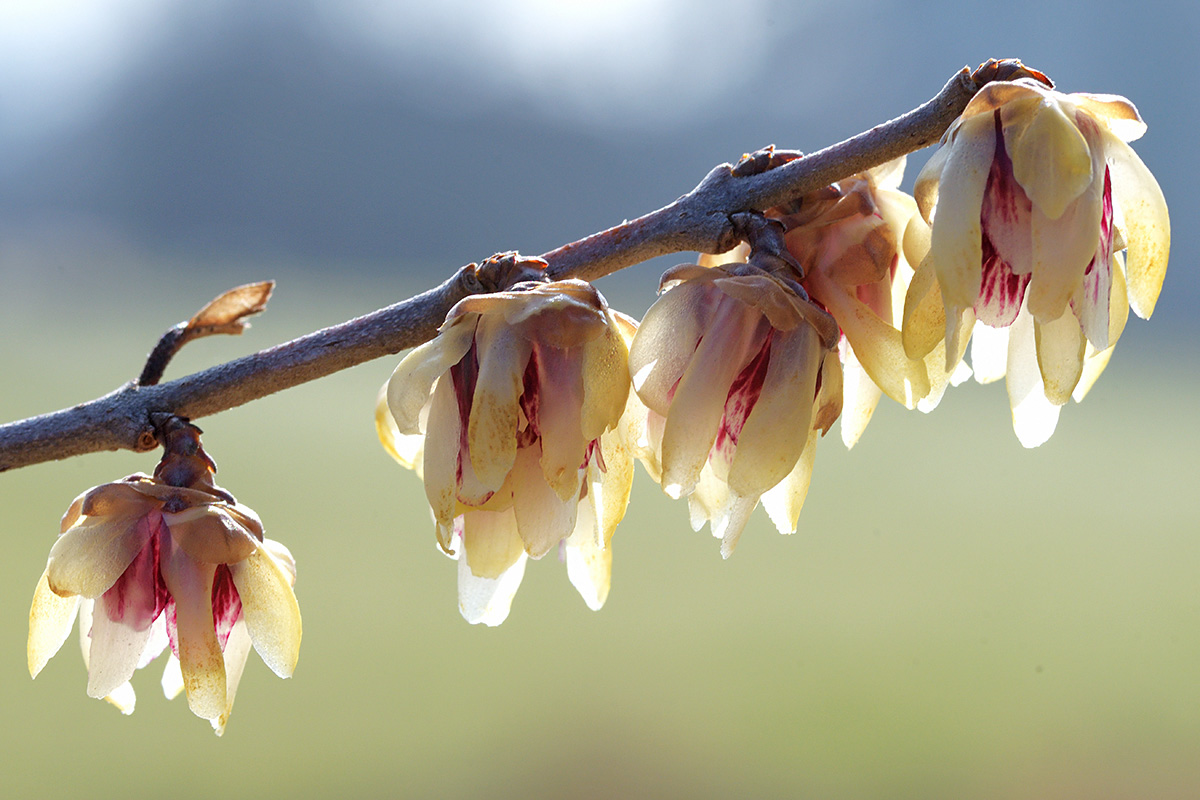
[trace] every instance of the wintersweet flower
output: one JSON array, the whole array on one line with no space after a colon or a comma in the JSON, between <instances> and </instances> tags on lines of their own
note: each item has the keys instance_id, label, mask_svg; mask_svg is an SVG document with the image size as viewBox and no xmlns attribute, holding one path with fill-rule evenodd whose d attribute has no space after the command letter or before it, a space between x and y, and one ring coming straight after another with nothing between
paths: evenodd
<instances>
[{"instance_id":1,"label":"wintersweet flower","mask_svg":"<svg viewBox=\"0 0 1200 800\"><path fill-rule=\"evenodd\" d=\"M177 420L166 434L166 453L153 477L139 474L96 487L79 496L67 511L31 604L28 649L29 671L34 678L64 643L78 615L89 696L107 699L125 713L132 713L136 697L129 681L136 669L146 666L169 646L171 652L162 683L168 699L184 688L192 712L210 721L219 736L224 730L251 645L278 676L290 677L296 664L301 636L300 614L292 589L295 573L294 561L284 546L263 537L262 525L255 513L211 482L215 466L200 446L197 428Z\"/></svg>"},{"instance_id":2,"label":"wintersweet flower","mask_svg":"<svg viewBox=\"0 0 1200 800\"><path fill-rule=\"evenodd\" d=\"M903 321L905 346L911 356L924 356L940 338L946 340L948 361L962 353L976 321L1006 333L979 341L973 351L977 377L986 381L1006 374L1016 433L1025 446L1038 446L1052 434L1060 407L1073 395L1078 401L1101 371L1122 331L1129 307L1143 319L1153 314L1168 262L1170 230L1167 206L1157 182L1127 143L1141 136L1147 127L1127 99L1115 95L1061 94L1030 78L985 85L943 137L942 146L919 175L914 193L924 222L914 221L910 259L922 259L910 290Z\"/></svg>"},{"instance_id":3,"label":"wintersweet flower","mask_svg":"<svg viewBox=\"0 0 1200 800\"><path fill-rule=\"evenodd\" d=\"M829 429L841 409L841 369L835 351L838 335L837 324L829 314L807 300L800 287L749 263L709 268L687 264L669 270L662 278L663 293L646 314L630 349L630 363L635 390L650 412L646 434L650 451L646 465L669 496L688 496L693 528L699 530L707 520L715 536L722 539L722 555L730 556L753 508L761 501L780 532L794 532L810 479L817 437Z\"/></svg>"},{"instance_id":4,"label":"wintersweet flower","mask_svg":"<svg viewBox=\"0 0 1200 800\"><path fill-rule=\"evenodd\" d=\"M638 401L629 390L628 345L636 324L609 309L602 295L585 282L520 282L509 291L465 298L450 311L436 338L410 352L396 368L377 407L376 424L383 445L398 461L422 474L441 549L458 560L459 607L467 621L496 626L506 618L528 561L561 547L569 578L590 608L601 608L610 588L612 534L625 511L632 482L637 413L625 411Z\"/></svg>"},{"instance_id":5,"label":"wintersweet flower","mask_svg":"<svg viewBox=\"0 0 1200 800\"><path fill-rule=\"evenodd\" d=\"M845 376L841 434L846 447L852 447L864 431L883 392L902 405L928 412L936 407L948 383L965 377L945 369L945 354L941 345L922 359L910 359L905 352L898 324L902 316L905 294L914 272L900 246L910 219L918 212L914 198L899 190L906 160L902 157L799 198L767 213L785 224L787 250L805 270L803 284L809 294L835 316L843 333L838 346Z\"/></svg>"}]
</instances>

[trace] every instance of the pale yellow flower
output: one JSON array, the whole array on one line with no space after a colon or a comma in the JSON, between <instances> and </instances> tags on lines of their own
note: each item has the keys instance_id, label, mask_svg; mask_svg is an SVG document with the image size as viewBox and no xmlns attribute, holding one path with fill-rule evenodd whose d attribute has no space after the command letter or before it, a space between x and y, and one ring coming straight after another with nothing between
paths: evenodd
<instances>
[{"instance_id":1,"label":"pale yellow flower","mask_svg":"<svg viewBox=\"0 0 1200 800\"><path fill-rule=\"evenodd\" d=\"M1008 332L1006 336L985 336L976 349L976 374L982 381L1007 374L1016 433L1025 446L1037 446L1052 434L1060 406L1073 396L1079 400L1106 363L1123 327L1129 306L1144 319L1153 313L1168 262L1170 228L1166 204L1157 182L1126 142L1140 137L1147 127L1127 99L1110 95L1062 94L1028 78L986 85L967 106L917 180L915 195L924 221L933 231L910 230L909 260L920 265L909 292L903 323L905 346L911 356L922 357L944 338L949 362L961 355L976 321ZM996 367L1000 350L1007 356L1003 371Z\"/></svg>"},{"instance_id":2,"label":"pale yellow flower","mask_svg":"<svg viewBox=\"0 0 1200 800\"><path fill-rule=\"evenodd\" d=\"M186 688L190 710L211 722L219 736L225 728L251 644L274 672L288 678L296 667L302 624L292 588L295 575L294 562L285 547L264 537L258 516L211 482L210 462L204 454L179 456L170 446L154 477L136 475L86 491L69 507L32 601L28 645L29 671L35 677L66 640L78 614L89 696L107 699L128 715L136 699L129 679L169 646L172 652L162 681L169 698ZM191 433L174 431L183 444Z\"/></svg>"},{"instance_id":3,"label":"pale yellow flower","mask_svg":"<svg viewBox=\"0 0 1200 800\"><path fill-rule=\"evenodd\" d=\"M648 469L670 497L688 496L692 526L697 530L709 521L714 535L722 539L722 555L730 556L753 508L761 501L780 532L793 533L808 488L818 435L827 431L841 409L841 368L835 353L838 327L830 315L802 297L802 290L750 264L731 264L721 267L679 266L663 274L663 293L647 313L631 346L630 363L636 391L650 412L646 430Z\"/></svg>"},{"instance_id":4,"label":"pale yellow flower","mask_svg":"<svg viewBox=\"0 0 1200 800\"><path fill-rule=\"evenodd\" d=\"M590 608L597 609L605 602L610 586L612 532L624 514L632 481L635 413L625 414L631 400L627 358L635 323L609 309L602 296L586 282L572 281L520 284L511 291L466 298L452 309L436 338L407 354L388 381L375 418L381 440L396 459L422 474L441 547L459 562L459 606L467 621L495 625L506 619L529 557L537 559L562 545L569 577Z\"/></svg>"},{"instance_id":5,"label":"pale yellow flower","mask_svg":"<svg viewBox=\"0 0 1200 800\"><path fill-rule=\"evenodd\" d=\"M906 160L900 158L816 191L767 213L785 223L787 250L806 271L802 284L813 298L834 314L843 333L839 346L845 376L841 429L843 441L849 448L858 441L884 392L900 404L927 412L936 407L948 383L966 376L944 367L946 359L941 347L917 360L907 357L897 324L902 315L905 295L914 272L900 246L910 219L918 212L914 198L898 189Z\"/></svg>"}]
</instances>

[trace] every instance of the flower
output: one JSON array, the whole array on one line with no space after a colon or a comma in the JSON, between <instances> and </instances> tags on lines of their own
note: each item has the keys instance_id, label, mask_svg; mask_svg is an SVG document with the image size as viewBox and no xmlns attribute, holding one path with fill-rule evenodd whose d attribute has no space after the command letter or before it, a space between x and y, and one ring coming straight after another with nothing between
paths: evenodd
<instances>
[{"instance_id":1,"label":"flower","mask_svg":"<svg viewBox=\"0 0 1200 800\"><path fill-rule=\"evenodd\" d=\"M933 229L910 234L910 261L920 264L909 291L903 321L904 346L912 357L924 356L940 338L946 340L948 363L961 356L975 321L1008 333L978 342L972 353L978 379L987 380L1007 374L1015 431L1025 446L1041 445L1054 430L1060 408L1072 395L1079 401L1102 369L1122 331L1129 306L1143 319L1152 315L1168 262L1170 234L1167 207L1157 182L1127 143L1141 136L1146 126L1129 100L1113 95L1061 94L1030 78L988 84L970 101L918 178L914 192L923 219L912 222L918 228L930 223Z\"/></svg>"},{"instance_id":2,"label":"flower","mask_svg":"<svg viewBox=\"0 0 1200 800\"><path fill-rule=\"evenodd\" d=\"M263 536L262 524L254 512L211 482L215 466L200 446L197 428L177 420L166 434L166 452L153 477L139 474L93 488L78 497L67 511L31 604L28 655L30 673L34 678L64 643L78 614L89 696L107 699L127 714L133 712L135 697L129 678L170 646L172 652L163 677L163 688L169 699L185 688L190 709L210 722L219 736L224 730L251 644L271 669L285 679L294 672L301 635L300 615L292 589L296 568L288 550Z\"/></svg>"},{"instance_id":3,"label":"flower","mask_svg":"<svg viewBox=\"0 0 1200 800\"><path fill-rule=\"evenodd\" d=\"M838 337L837 325L829 314L807 300L800 288L749 263L710 268L683 264L663 274L663 293L648 311L631 345L630 364L635 390L649 410L647 467L670 497L688 496L693 528L697 530L708 520L714 535L722 539L722 556L730 556L753 508L761 501L780 532L793 533L808 488L818 432L825 433L841 409L841 369L834 351Z\"/></svg>"},{"instance_id":4,"label":"flower","mask_svg":"<svg viewBox=\"0 0 1200 800\"><path fill-rule=\"evenodd\" d=\"M508 291L465 298L450 311L436 338L410 352L395 369L376 408L376 425L385 448L404 465L416 469L423 478L441 548L458 561L459 610L469 622L496 625L504 621L523 576L527 558L539 558L561 545L570 580L591 609L601 608L610 588L612 534L625 511L632 481L635 413L625 411L636 399L629 390L628 345L636 324L609 309L602 295L584 281L521 282Z\"/></svg>"},{"instance_id":5,"label":"flower","mask_svg":"<svg viewBox=\"0 0 1200 800\"><path fill-rule=\"evenodd\" d=\"M905 294L914 272L900 246L910 219L918 212L914 198L898 189L906 161L901 157L770 210L767 214L785 223L787 250L806 271L802 283L812 298L834 314L843 333L838 346L845 374L841 434L847 448L858 442L883 392L909 409L918 408L926 413L936 407L948 383L966 377L943 368L946 358L940 346L923 358L910 359L905 352L897 322L902 316Z\"/></svg>"}]
</instances>

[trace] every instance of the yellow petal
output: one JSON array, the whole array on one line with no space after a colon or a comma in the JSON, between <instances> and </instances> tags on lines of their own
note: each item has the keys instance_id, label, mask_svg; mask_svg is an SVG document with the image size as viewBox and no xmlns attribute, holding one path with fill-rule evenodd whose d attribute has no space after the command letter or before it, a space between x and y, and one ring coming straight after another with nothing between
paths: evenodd
<instances>
[{"instance_id":1,"label":"yellow petal","mask_svg":"<svg viewBox=\"0 0 1200 800\"><path fill-rule=\"evenodd\" d=\"M463 516L463 539L464 555L463 559L473 575L486 579L497 580L509 569L526 557L523 541L520 537L514 512L509 510L500 512L484 511L468 511Z\"/></svg>"},{"instance_id":2,"label":"yellow petal","mask_svg":"<svg viewBox=\"0 0 1200 800\"><path fill-rule=\"evenodd\" d=\"M273 558L266 547L261 546L244 561L230 565L230 572L242 603L243 617L255 649L269 668L284 679L292 676L297 662L302 635L302 622L299 608L292 587L293 579L284 567Z\"/></svg>"},{"instance_id":3,"label":"yellow petal","mask_svg":"<svg viewBox=\"0 0 1200 800\"><path fill-rule=\"evenodd\" d=\"M42 575L37 585L29 613L29 628L27 644L27 658L29 671L32 678L36 678L50 658L55 655L69 636L77 614L80 600L78 596L62 597L51 590L47 578L48 568Z\"/></svg>"},{"instance_id":4,"label":"yellow petal","mask_svg":"<svg viewBox=\"0 0 1200 800\"><path fill-rule=\"evenodd\" d=\"M1088 143L1073 119L1057 100L1052 99L1029 107L1007 109L1003 111L1005 144L1013 166L1013 174L1035 207L1052 220L1058 219L1063 213L1094 181L1092 157Z\"/></svg>"},{"instance_id":5,"label":"yellow petal","mask_svg":"<svg viewBox=\"0 0 1200 800\"><path fill-rule=\"evenodd\" d=\"M849 450L857 443L869 422L882 395L882 391L870 378L862 367L851 346L847 343L844 353L844 408L841 417L841 436L844 444Z\"/></svg>"},{"instance_id":6,"label":"yellow petal","mask_svg":"<svg viewBox=\"0 0 1200 800\"><path fill-rule=\"evenodd\" d=\"M591 610L599 610L605 602L609 592L611 579L612 557L611 547L598 544L593 531L597 525L591 503L580 503L577 527L566 543L565 558L569 579Z\"/></svg>"},{"instance_id":7,"label":"yellow petal","mask_svg":"<svg viewBox=\"0 0 1200 800\"><path fill-rule=\"evenodd\" d=\"M1046 396L1037 358L1033 318L1024 307L1009 330L1009 353L1006 374L1006 382L1012 414L1014 430L1021 444L1027 448L1036 447L1048 440L1055 430L1061 406L1052 403Z\"/></svg>"},{"instance_id":8,"label":"yellow petal","mask_svg":"<svg viewBox=\"0 0 1200 800\"><path fill-rule=\"evenodd\" d=\"M796 532L799 517L810 485L819 433L814 429L810 434L800 458L793 469L784 480L762 495L761 501L765 511L780 533L787 534Z\"/></svg>"},{"instance_id":9,"label":"yellow petal","mask_svg":"<svg viewBox=\"0 0 1200 800\"><path fill-rule=\"evenodd\" d=\"M512 466L517 447L516 438L520 415L519 400L523 391L523 379L531 354L531 342L500 318L484 317L480 322L476 336L479 352L479 373L470 408L467 437L472 469L482 486L493 491L500 487Z\"/></svg>"},{"instance_id":10,"label":"yellow petal","mask_svg":"<svg viewBox=\"0 0 1200 800\"><path fill-rule=\"evenodd\" d=\"M1068 98L1081 109L1094 117L1109 129L1116 136L1125 142L1135 141L1145 133L1147 127L1133 103L1123 96L1107 94L1073 93Z\"/></svg>"},{"instance_id":11,"label":"yellow petal","mask_svg":"<svg viewBox=\"0 0 1200 800\"><path fill-rule=\"evenodd\" d=\"M387 402L399 430L403 434L410 435L420 433L420 412L430 395L434 381L462 359L470 347L475 332L477 315L459 316L445 325L434 339L412 350L397 366L387 384Z\"/></svg>"},{"instance_id":12,"label":"yellow petal","mask_svg":"<svg viewBox=\"0 0 1200 800\"><path fill-rule=\"evenodd\" d=\"M666 292L647 311L630 346L629 368L635 390L646 405L663 416L667 415L675 387L691 361L698 343L710 324L712 312L723 295L709 283L684 283Z\"/></svg>"},{"instance_id":13,"label":"yellow petal","mask_svg":"<svg viewBox=\"0 0 1200 800\"><path fill-rule=\"evenodd\" d=\"M175 601L178 638L178 654L189 707L196 715L209 720L219 718L225 709L227 697L223 656L214 629L211 596L215 566L196 563L168 539L161 571L168 590Z\"/></svg>"},{"instance_id":14,"label":"yellow petal","mask_svg":"<svg viewBox=\"0 0 1200 800\"><path fill-rule=\"evenodd\" d=\"M591 441L616 424L624 411L630 386L628 358L628 348L614 324L583 348L582 374L584 378L583 406L581 410L581 431L585 441Z\"/></svg>"},{"instance_id":15,"label":"yellow petal","mask_svg":"<svg viewBox=\"0 0 1200 800\"><path fill-rule=\"evenodd\" d=\"M916 271L906 292L902 321L902 341L906 355L911 359L924 358L940 341L944 341L946 333L946 312L931 259L925 258Z\"/></svg>"},{"instance_id":16,"label":"yellow petal","mask_svg":"<svg viewBox=\"0 0 1200 800\"><path fill-rule=\"evenodd\" d=\"M541 466L541 446L536 443L518 450L513 469L513 511L524 548L530 557L538 559L556 547L560 541L571 534L576 524L576 511L579 505L578 494L564 500L546 483Z\"/></svg>"},{"instance_id":17,"label":"yellow petal","mask_svg":"<svg viewBox=\"0 0 1200 800\"><path fill-rule=\"evenodd\" d=\"M64 596L75 594L90 598L98 597L113 585L149 540L154 527L161 524L161 517L155 509L148 516L86 517L58 538L51 550L47 570L48 585L56 593Z\"/></svg>"},{"instance_id":18,"label":"yellow petal","mask_svg":"<svg viewBox=\"0 0 1200 800\"><path fill-rule=\"evenodd\" d=\"M1057 405L1065 404L1078 383L1083 365L1086 340L1075 316L1069 310L1058 319L1045 324L1035 320L1035 341L1039 367L1044 385L1044 392L1048 400Z\"/></svg>"},{"instance_id":19,"label":"yellow petal","mask_svg":"<svg viewBox=\"0 0 1200 800\"><path fill-rule=\"evenodd\" d=\"M1119 215L1117 221L1127 242L1126 275L1129 303L1139 318L1148 319L1153 313L1166 272L1170 247L1170 225L1167 205L1157 181L1130 147L1112 136L1105 136L1105 146L1111 177L1113 200Z\"/></svg>"},{"instance_id":20,"label":"yellow petal","mask_svg":"<svg viewBox=\"0 0 1200 800\"><path fill-rule=\"evenodd\" d=\"M538 419L542 453L541 464L546 483L554 490L562 501L577 501L580 487L581 471L588 443L582 433L582 418L584 399L585 376L582 371L582 352L580 348L562 349L541 346L537 351L539 360L538 383Z\"/></svg>"},{"instance_id":21,"label":"yellow petal","mask_svg":"<svg viewBox=\"0 0 1200 800\"><path fill-rule=\"evenodd\" d=\"M459 409L452 382L447 378L438 381L433 391L427 425L426 445L423 456L423 467L425 492L435 518L440 525L450 527L455 516L457 493L460 431L461 427Z\"/></svg>"},{"instance_id":22,"label":"yellow petal","mask_svg":"<svg viewBox=\"0 0 1200 800\"><path fill-rule=\"evenodd\" d=\"M224 508L218 504L209 504L174 513L163 513L162 517L175 541L196 561L213 564L230 564L248 557L259 545L258 540Z\"/></svg>"},{"instance_id":23,"label":"yellow petal","mask_svg":"<svg viewBox=\"0 0 1200 800\"><path fill-rule=\"evenodd\" d=\"M979 294L982 274L982 241L981 208L988 175L995 152L995 134L993 119L985 114L964 120L955 143L947 157L940 181L938 202L931 237L930 257L947 307L971 308Z\"/></svg>"}]
</instances>

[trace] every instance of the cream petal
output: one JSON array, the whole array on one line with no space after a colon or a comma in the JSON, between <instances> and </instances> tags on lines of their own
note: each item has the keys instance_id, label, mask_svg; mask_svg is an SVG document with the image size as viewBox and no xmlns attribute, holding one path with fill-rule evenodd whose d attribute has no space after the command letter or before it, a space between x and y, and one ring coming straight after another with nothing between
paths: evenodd
<instances>
[{"instance_id":1,"label":"cream petal","mask_svg":"<svg viewBox=\"0 0 1200 800\"><path fill-rule=\"evenodd\" d=\"M565 555L568 578L590 609L598 610L604 605L610 589L612 558L612 547L600 545L594 532L598 526L591 502L581 502L579 506L578 521L574 532L566 542Z\"/></svg>"},{"instance_id":2,"label":"cream petal","mask_svg":"<svg viewBox=\"0 0 1200 800\"><path fill-rule=\"evenodd\" d=\"M977 322L974 327L971 339L971 361L975 379L979 384L988 384L1005 377L1008 354L1009 328L996 328Z\"/></svg>"},{"instance_id":3,"label":"cream petal","mask_svg":"<svg viewBox=\"0 0 1200 800\"><path fill-rule=\"evenodd\" d=\"M465 558L458 558L458 596L460 613L470 624L500 625L508 616L514 596L523 578L528 558L521 547L517 538L517 556L508 567L502 569L493 577L475 575ZM469 512L468 516L495 512Z\"/></svg>"},{"instance_id":4,"label":"cream petal","mask_svg":"<svg viewBox=\"0 0 1200 800\"><path fill-rule=\"evenodd\" d=\"M104 698L129 681L142 659L151 639L151 624L140 627L110 618L109 598L103 595L94 605L90 633L87 694L91 697Z\"/></svg>"},{"instance_id":5,"label":"cream petal","mask_svg":"<svg viewBox=\"0 0 1200 800\"><path fill-rule=\"evenodd\" d=\"M882 395L882 391L869 377L861 365L849 344L845 343L843 350L844 372L843 394L844 398L840 429L842 440L847 449L852 448L857 442L867 426Z\"/></svg>"},{"instance_id":6,"label":"cream petal","mask_svg":"<svg viewBox=\"0 0 1200 800\"><path fill-rule=\"evenodd\" d=\"M299 608L292 587L293 579L285 567L275 560L266 548L261 547L244 561L230 565L230 571L242 605L243 618L255 649L269 668L282 678L292 677L297 662L302 635L302 622Z\"/></svg>"},{"instance_id":7,"label":"cream petal","mask_svg":"<svg viewBox=\"0 0 1200 800\"><path fill-rule=\"evenodd\" d=\"M1072 296L1082 282L1085 271L1095 255L1101 234L1101 219L1103 204L1104 168L1097 145L1095 169L1098 179L1088 186L1086 190L1055 219L1047 218L1036 205L1032 213L1033 276L1026 293L1029 312L1039 321L1048 322L1062 316Z\"/></svg>"},{"instance_id":8,"label":"cream petal","mask_svg":"<svg viewBox=\"0 0 1200 800\"><path fill-rule=\"evenodd\" d=\"M584 400L584 379L581 349L575 348L568 350L542 347L537 350L539 360L537 413L541 447L541 463L546 482L563 502L577 500L580 486L580 471L584 461L588 442L583 436L581 419Z\"/></svg>"},{"instance_id":9,"label":"cream petal","mask_svg":"<svg viewBox=\"0 0 1200 800\"><path fill-rule=\"evenodd\" d=\"M732 497L728 484L714 474L711 464L706 464L702 471L694 489L688 496L689 522L694 532L699 530L712 520L727 516L727 509ZM714 528L713 535L720 538Z\"/></svg>"},{"instance_id":10,"label":"cream petal","mask_svg":"<svg viewBox=\"0 0 1200 800\"><path fill-rule=\"evenodd\" d=\"M155 510L148 514L144 511L135 516L101 517L83 517L81 522L60 536L51 549L47 569L47 578L51 589L61 595L77 594L95 599L113 585L150 539L155 526L161 525L161 515Z\"/></svg>"},{"instance_id":11,"label":"cream petal","mask_svg":"<svg viewBox=\"0 0 1200 800\"><path fill-rule=\"evenodd\" d=\"M1056 220L1094 182L1093 163L1088 143L1072 116L1057 100L1051 99L1033 107L1031 116L1020 120L1021 124L1006 125L1004 131L1006 149L1012 161L1014 176L1033 203L1049 220Z\"/></svg>"},{"instance_id":12,"label":"cream petal","mask_svg":"<svg viewBox=\"0 0 1200 800\"><path fill-rule=\"evenodd\" d=\"M691 362L697 345L709 327L715 309L723 294L709 283L685 283L666 291L647 311L630 346L629 366L634 388L646 406L667 417L676 386Z\"/></svg>"},{"instance_id":13,"label":"cream petal","mask_svg":"<svg viewBox=\"0 0 1200 800\"><path fill-rule=\"evenodd\" d=\"M516 521L516 525L526 553L532 558L539 559L555 547L574 530L576 522L576 510L579 505L578 495L562 500L546 482L540 463L541 447L536 443L518 451L513 469L513 511Z\"/></svg>"},{"instance_id":14,"label":"cream petal","mask_svg":"<svg viewBox=\"0 0 1200 800\"><path fill-rule=\"evenodd\" d=\"M131 683L126 682L102 699L113 705L124 715L128 716L134 712L136 705L136 695Z\"/></svg>"},{"instance_id":15,"label":"cream petal","mask_svg":"<svg viewBox=\"0 0 1200 800\"><path fill-rule=\"evenodd\" d=\"M487 490L494 491L500 487L512 466L517 447L516 437L520 418L519 400L524 390L524 376L531 357L531 344L523 335L499 318L484 317L480 322L476 336L479 352L479 372L470 408L467 436L471 465L478 480Z\"/></svg>"},{"instance_id":16,"label":"cream petal","mask_svg":"<svg viewBox=\"0 0 1200 800\"><path fill-rule=\"evenodd\" d=\"M386 385L387 402L398 429L402 434L409 435L420 433L420 411L430 396L432 383L466 355L472 342L478 317L472 314L458 317L444 325L437 337L411 351L398 365Z\"/></svg>"},{"instance_id":17,"label":"cream petal","mask_svg":"<svg viewBox=\"0 0 1200 800\"><path fill-rule=\"evenodd\" d=\"M1129 305L1126 296L1126 287L1123 270L1123 261L1120 253L1114 253L1112 260L1109 323L1109 347L1102 349L1094 348L1090 343L1087 347L1081 376L1072 394L1073 399L1077 402L1081 402L1107 366L1126 323L1129 312Z\"/></svg>"},{"instance_id":18,"label":"cream petal","mask_svg":"<svg viewBox=\"0 0 1200 800\"><path fill-rule=\"evenodd\" d=\"M224 711L226 703L226 685L223 656L215 633L211 597L215 565L197 564L166 536L163 549L162 574L168 590L174 599L176 611L178 655L190 709L198 716L210 720L218 718Z\"/></svg>"},{"instance_id":19,"label":"cream petal","mask_svg":"<svg viewBox=\"0 0 1200 800\"><path fill-rule=\"evenodd\" d=\"M483 578L497 579L507 570L526 557L523 541L519 534L515 513L511 509L503 511L468 511L463 514L463 530L462 535L465 560L473 575Z\"/></svg>"},{"instance_id":20,"label":"cream petal","mask_svg":"<svg viewBox=\"0 0 1200 800\"><path fill-rule=\"evenodd\" d=\"M80 600L78 596L63 597L51 591L47 578L48 568L42 575L37 585L29 613L29 628L27 644L27 660L31 678L36 678L50 658L56 654L68 637L77 615Z\"/></svg>"},{"instance_id":21,"label":"cream petal","mask_svg":"<svg viewBox=\"0 0 1200 800\"><path fill-rule=\"evenodd\" d=\"M946 313L932 261L926 257L915 272L906 292L902 321L902 341L906 355L911 359L921 359L930 353L946 336Z\"/></svg>"},{"instance_id":22,"label":"cream petal","mask_svg":"<svg viewBox=\"0 0 1200 800\"><path fill-rule=\"evenodd\" d=\"M1058 319L1048 323L1035 321L1035 342L1039 366L1047 399L1057 405L1065 404L1078 383L1082 370L1086 340L1075 316L1068 311Z\"/></svg>"},{"instance_id":23,"label":"cream petal","mask_svg":"<svg viewBox=\"0 0 1200 800\"><path fill-rule=\"evenodd\" d=\"M452 382L448 378L437 382L432 395L423 460L424 485L427 498L437 523L446 527L450 526L455 515L458 478L459 449L461 425L458 405Z\"/></svg>"},{"instance_id":24,"label":"cream petal","mask_svg":"<svg viewBox=\"0 0 1200 800\"><path fill-rule=\"evenodd\" d=\"M927 162L918 175L915 182L913 195L921 215L927 224L932 222L933 214L937 203L940 180L948 159L954 147L946 144L944 140ZM957 131L960 123L956 123L950 130ZM910 262L919 263L920 259L914 261L910 257Z\"/></svg>"},{"instance_id":25,"label":"cream petal","mask_svg":"<svg viewBox=\"0 0 1200 800\"><path fill-rule=\"evenodd\" d=\"M585 441L593 440L615 425L624 411L630 388L630 376L628 364L628 348L614 324L605 330L603 334L583 348L583 364L581 372L585 378L583 401L580 417L582 434Z\"/></svg>"},{"instance_id":26,"label":"cream petal","mask_svg":"<svg viewBox=\"0 0 1200 800\"><path fill-rule=\"evenodd\" d=\"M790 534L796 531L799 517L810 485L819 433L815 429L809 433L808 440L800 457L792 471L778 484L763 494L761 500L764 509L781 534Z\"/></svg>"},{"instance_id":27,"label":"cream petal","mask_svg":"<svg viewBox=\"0 0 1200 800\"><path fill-rule=\"evenodd\" d=\"M172 652L168 657L160 683L163 693L167 700L174 700L184 689L184 685L182 673L179 661Z\"/></svg>"},{"instance_id":28,"label":"cream petal","mask_svg":"<svg viewBox=\"0 0 1200 800\"><path fill-rule=\"evenodd\" d=\"M252 644L252 640L244 620L238 620L231 630L224 649L227 691L226 709L221 716L210 721L217 736L222 736L231 713L237 688L244 670Z\"/></svg>"},{"instance_id":29,"label":"cream petal","mask_svg":"<svg viewBox=\"0 0 1200 800\"><path fill-rule=\"evenodd\" d=\"M1027 448L1036 447L1048 440L1053 433L1057 423L1060 407L1047 399L1037 359L1033 317L1023 308L1009 332L1009 352L1006 381L1012 415L1014 430L1021 444Z\"/></svg>"},{"instance_id":30,"label":"cream petal","mask_svg":"<svg viewBox=\"0 0 1200 800\"><path fill-rule=\"evenodd\" d=\"M1096 118L1120 139L1126 142L1133 141L1141 137L1145 132L1147 127L1133 103L1126 98L1118 95L1083 93L1069 94L1070 100L1081 109Z\"/></svg>"},{"instance_id":31,"label":"cream petal","mask_svg":"<svg viewBox=\"0 0 1200 800\"><path fill-rule=\"evenodd\" d=\"M663 489L670 495L677 498L691 491L706 461L724 414L725 404L733 381L761 347L768 323L760 316L735 300L725 300L720 305L708 334L701 340L687 369L680 381L669 410L662 445Z\"/></svg>"},{"instance_id":32,"label":"cream petal","mask_svg":"<svg viewBox=\"0 0 1200 800\"><path fill-rule=\"evenodd\" d=\"M589 488L588 503L596 520L599 544L606 548L618 524L625 515L631 492L634 473L633 463L637 447L637 440L647 412L634 393L630 392L625 412L615 429L601 437L600 444L604 467L603 471L593 464L589 465Z\"/></svg>"},{"instance_id":33,"label":"cream petal","mask_svg":"<svg viewBox=\"0 0 1200 800\"><path fill-rule=\"evenodd\" d=\"M246 558L258 547L259 542L222 504L215 503L192 508L176 513L163 513L162 517L174 540L190 557L199 562L214 564L229 564Z\"/></svg>"},{"instance_id":34,"label":"cream petal","mask_svg":"<svg viewBox=\"0 0 1200 800\"><path fill-rule=\"evenodd\" d=\"M804 447L812 426L812 405L805 400L811 396L815 401L817 377L822 365L823 351L818 334L809 325L801 325L790 332L776 332L771 346L767 371L760 394L739 435L727 482L732 490L742 496L756 498L783 479L792 470Z\"/></svg>"},{"instance_id":35,"label":"cream petal","mask_svg":"<svg viewBox=\"0 0 1200 800\"><path fill-rule=\"evenodd\" d=\"M1120 216L1117 222L1127 243L1126 274L1129 304L1139 317L1147 319L1152 315L1160 292L1167 267L1170 247L1170 224L1167 206L1159 185L1132 148L1111 135L1104 135L1105 153L1110 170L1114 204Z\"/></svg>"},{"instance_id":36,"label":"cream petal","mask_svg":"<svg viewBox=\"0 0 1200 800\"><path fill-rule=\"evenodd\" d=\"M424 442L425 438L423 434L406 435L401 433L387 403L386 393L387 387L385 383L378 396L375 411L375 421L377 435L386 452L403 466L416 472L422 478L422 469ZM419 414L419 427L424 429L427 423L429 404L428 399Z\"/></svg>"},{"instance_id":37,"label":"cream petal","mask_svg":"<svg viewBox=\"0 0 1200 800\"><path fill-rule=\"evenodd\" d=\"M931 235L930 254L947 308L954 307L964 308L972 306L979 293L981 278L982 246L981 208L988 177L995 151L995 132L992 117L980 115L964 121L943 169L935 218Z\"/></svg>"},{"instance_id":38,"label":"cream petal","mask_svg":"<svg viewBox=\"0 0 1200 800\"><path fill-rule=\"evenodd\" d=\"M922 360L910 358L905 350L901 332L883 320L862 302L848 293L839 285L815 273L811 277L815 293L836 318L864 368L873 381L892 399L910 409L930 391L929 378Z\"/></svg>"},{"instance_id":39,"label":"cream petal","mask_svg":"<svg viewBox=\"0 0 1200 800\"><path fill-rule=\"evenodd\" d=\"M720 518L711 520L714 536L720 536L722 540L720 550L723 559L727 559L732 555L741 536L752 512L758 503L758 496L746 497L733 493L731 501Z\"/></svg>"}]
</instances>

